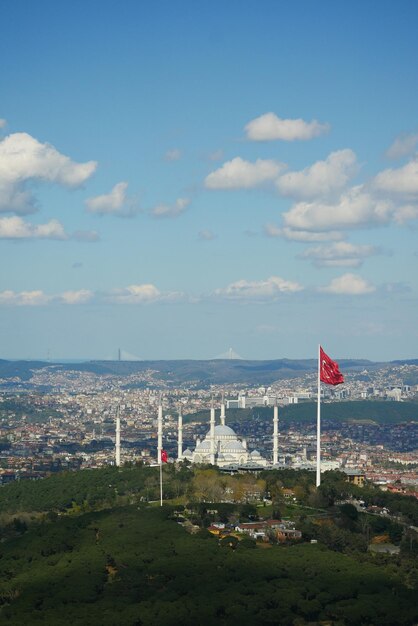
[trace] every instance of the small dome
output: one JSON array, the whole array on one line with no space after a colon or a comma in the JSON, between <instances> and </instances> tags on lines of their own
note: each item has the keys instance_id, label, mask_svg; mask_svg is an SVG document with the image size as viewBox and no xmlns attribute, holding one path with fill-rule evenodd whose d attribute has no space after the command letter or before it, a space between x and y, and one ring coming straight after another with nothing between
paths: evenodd
<instances>
[{"instance_id":1,"label":"small dome","mask_svg":"<svg viewBox=\"0 0 418 626\"><path fill-rule=\"evenodd\" d=\"M236 440L232 440L234 441L227 441L223 443L221 443L221 447L223 451L226 451L231 452L229 451L240 452L245 451L245 449L240 441Z\"/></svg>"},{"instance_id":2,"label":"small dome","mask_svg":"<svg viewBox=\"0 0 418 626\"><path fill-rule=\"evenodd\" d=\"M252 459L254 457L261 457L260 453L258 452L260 451L254 450L251 454Z\"/></svg>"},{"instance_id":3,"label":"small dome","mask_svg":"<svg viewBox=\"0 0 418 626\"><path fill-rule=\"evenodd\" d=\"M210 441L205 439L205 440L200 443L197 445L195 450L196 452L210 451Z\"/></svg>"}]
</instances>

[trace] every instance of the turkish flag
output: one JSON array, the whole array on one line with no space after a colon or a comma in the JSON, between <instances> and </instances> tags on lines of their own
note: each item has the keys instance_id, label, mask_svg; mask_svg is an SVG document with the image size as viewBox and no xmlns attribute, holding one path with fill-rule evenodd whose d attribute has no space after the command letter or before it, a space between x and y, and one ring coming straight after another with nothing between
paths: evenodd
<instances>
[{"instance_id":1,"label":"turkish flag","mask_svg":"<svg viewBox=\"0 0 418 626\"><path fill-rule=\"evenodd\" d=\"M339 369L338 363L332 360L324 351L320 346L320 380L325 383L332 385L336 385L340 384L344 382L344 378Z\"/></svg>"},{"instance_id":2,"label":"turkish flag","mask_svg":"<svg viewBox=\"0 0 418 626\"><path fill-rule=\"evenodd\" d=\"M167 463L168 461L168 455L166 451L165 450L161 450L161 459L162 463Z\"/></svg>"}]
</instances>

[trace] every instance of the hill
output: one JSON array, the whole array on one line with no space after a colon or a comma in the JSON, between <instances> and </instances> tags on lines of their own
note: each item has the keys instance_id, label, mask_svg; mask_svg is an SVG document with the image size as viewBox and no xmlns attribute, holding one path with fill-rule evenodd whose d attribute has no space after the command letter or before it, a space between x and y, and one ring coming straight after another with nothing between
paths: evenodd
<instances>
[{"instance_id":1,"label":"hill","mask_svg":"<svg viewBox=\"0 0 418 626\"><path fill-rule=\"evenodd\" d=\"M43 624L65 626L69 623L87 626L114 626L123 625L164 626L227 625L278 624L288 626L322 620L332 620L341 625L377 623L381 626L413 624L418 618L413 591L406 588L394 575L370 563L359 565L354 559L320 547L307 544L285 549L279 547L263 550L239 546L236 550L220 547L216 539L189 535L170 518L171 508L146 509L128 506L35 525L24 535L3 544L0 568L0 618L10 626Z\"/></svg>"},{"instance_id":2,"label":"hill","mask_svg":"<svg viewBox=\"0 0 418 626\"><path fill-rule=\"evenodd\" d=\"M358 422L382 424L396 424L414 421L418 423L418 403L410 402L394 402L374 400L370 401L356 401L325 403L321 403L321 418L325 421L330 420L342 422ZM316 403L307 402L279 408L279 419L283 422L313 422L316 418ZM228 422L237 423L253 419L272 420L272 407L256 407L249 409L228 409ZM200 411L193 414L186 415L183 419L184 423L197 422L209 422L209 411Z\"/></svg>"},{"instance_id":3,"label":"hill","mask_svg":"<svg viewBox=\"0 0 418 626\"><path fill-rule=\"evenodd\" d=\"M252 360L215 359L210 360L108 361L93 361L82 363L62 364L58 363L54 364L36 361L0 361L0 378L19 377L23 382L31 378L31 371L47 367L59 371L68 371L89 372L100 375L128 376L134 374L151 370L156 373L156 377L170 384L197 383L201 385L237 383L269 384L277 380L288 379L315 372L317 365L316 359L302 359L298 360L282 359L256 361ZM358 371L376 369L380 364L365 360L351 360L341 359L340 364L345 371Z\"/></svg>"},{"instance_id":4,"label":"hill","mask_svg":"<svg viewBox=\"0 0 418 626\"><path fill-rule=\"evenodd\" d=\"M196 521L203 529L193 536L176 523L173 506L148 505L141 500L158 493L158 469L145 466L127 466L119 469L114 467L57 475L41 481L16 483L0 488L0 621L11 626L65 626L69 623L84 626L189 626L276 624L283 626L305 625L319 622L345 626L364 624L412 626L418 619L415 597L413 566L409 556L395 567L384 558L377 559L357 550L356 546L363 545L361 521L354 519L351 504L335 516L332 506L325 515L321 512L318 525L312 516L315 509L294 506L299 524L305 524L308 537L317 534L319 544L302 543L285 546L265 544L259 547L249 540L231 544L219 541L203 528L214 509L257 511L253 504L208 504L197 501L192 486L201 488L209 481L224 484L225 476L213 469L164 466L164 484L172 491L176 483L182 485L180 492L193 498ZM339 473L326 473L321 494L313 493L313 476L309 473L286 470L266 473L261 476L270 492L283 486L298 488L301 499L320 498L323 506L343 489L357 489L342 481ZM416 518L416 502L410 499L368 488L363 495L373 503L377 497L389 499L391 509ZM371 517L369 524L376 522L375 533L394 524L387 520ZM258 481L255 477L229 477L232 482Z\"/></svg>"}]
</instances>

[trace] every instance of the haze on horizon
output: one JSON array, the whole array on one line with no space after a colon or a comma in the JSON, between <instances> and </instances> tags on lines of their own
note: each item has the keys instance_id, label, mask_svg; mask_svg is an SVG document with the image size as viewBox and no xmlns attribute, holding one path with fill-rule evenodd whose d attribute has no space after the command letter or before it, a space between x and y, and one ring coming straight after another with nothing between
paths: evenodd
<instances>
[{"instance_id":1,"label":"haze on horizon","mask_svg":"<svg viewBox=\"0 0 418 626\"><path fill-rule=\"evenodd\" d=\"M362 358L379 361L417 357L418 223L417 2L404 0L402 9L390 2L346 3L297 1L289 5L272 1L197 4L190 1L145 3L92 0L88 3L17 0L2 6L3 29L0 50L5 60L0 87L0 317L1 358L116 359L118 345L141 359L210 359L232 348L245 359L315 358L319 341L336 358Z\"/></svg>"}]
</instances>

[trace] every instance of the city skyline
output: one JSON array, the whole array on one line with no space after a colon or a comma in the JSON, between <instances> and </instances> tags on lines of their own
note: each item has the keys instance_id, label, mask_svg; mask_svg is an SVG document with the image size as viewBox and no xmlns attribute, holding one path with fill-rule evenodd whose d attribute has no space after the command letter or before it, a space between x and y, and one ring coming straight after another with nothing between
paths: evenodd
<instances>
[{"instance_id":1,"label":"city skyline","mask_svg":"<svg viewBox=\"0 0 418 626\"><path fill-rule=\"evenodd\" d=\"M212 359L230 348L246 359L316 358L318 342L334 357L388 360L416 358L418 172L417 68L416 3L405 1L401 9L388 2L339 6L326 0L317 6L303 0L289 6L267 0L262 3L215 2L201 7L191 2L158 2L152 6L134 2L44 3L36 7L24 0L3 6L6 28L0 43L4 64L0 89L0 226L2 277L0 282L1 358L102 359L116 357L118 346L140 359Z\"/></svg>"}]
</instances>

